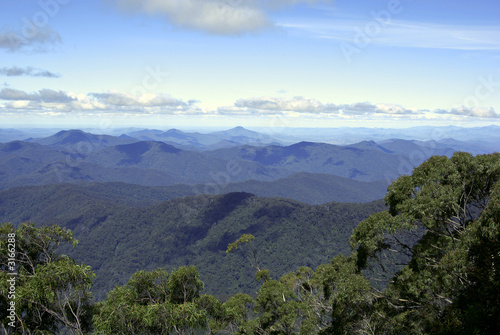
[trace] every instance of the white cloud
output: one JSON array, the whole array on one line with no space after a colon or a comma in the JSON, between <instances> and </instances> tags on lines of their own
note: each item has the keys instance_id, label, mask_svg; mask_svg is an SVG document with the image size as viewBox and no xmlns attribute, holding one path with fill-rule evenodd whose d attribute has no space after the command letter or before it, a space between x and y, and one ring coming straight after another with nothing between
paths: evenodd
<instances>
[{"instance_id":1,"label":"white cloud","mask_svg":"<svg viewBox=\"0 0 500 335\"><path fill-rule=\"evenodd\" d=\"M294 111L310 113L321 112L324 106L321 102L307 97L294 97L291 99L268 97L260 97L258 98L240 99L235 102L236 107L248 108L252 109L281 112L284 111Z\"/></svg>"},{"instance_id":2,"label":"white cloud","mask_svg":"<svg viewBox=\"0 0 500 335\"><path fill-rule=\"evenodd\" d=\"M146 94L139 96L134 96L129 94L117 92L78 94L64 92L47 89L43 89L33 93L28 93L24 91L10 88L4 88L0 90L0 100L8 101L2 106L8 109L12 109L22 112L23 109L30 112L35 110L42 111L51 110L55 112L65 113L70 112L94 112L117 113L154 114L181 114L190 115L204 113L195 104L199 101L191 100L187 102L177 99L165 94Z\"/></svg>"},{"instance_id":3,"label":"white cloud","mask_svg":"<svg viewBox=\"0 0 500 335\"><path fill-rule=\"evenodd\" d=\"M477 120L500 119L500 115L492 108L479 107L469 108L464 106L442 110L413 110L397 104L361 102L348 104L323 103L312 98L298 96L291 98L265 97L258 97L239 99L231 106L222 106L212 110L204 110L197 106L199 100L190 100L186 101L172 97L166 94L146 94L137 96L121 92L111 92L78 94L48 89L43 89L31 93L11 88L2 88L0 92L0 110L10 113L33 115L37 113L41 115L49 112L54 114L79 113L82 117L101 114L138 116L149 115L168 115L187 116L191 115L249 117L287 117L306 120L314 119L387 120Z\"/></svg>"},{"instance_id":4,"label":"white cloud","mask_svg":"<svg viewBox=\"0 0 500 335\"><path fill-rule=\"evenodd\" d=\"M65 93L61 91L57 91L49 89L43 89L35 93L27 93L23 91L9 88L5 88L0 91L0 100L21 100L39 102L60 102L64 103L72 101L74 99Z\"/></svg>"},{"instance_id":5,"label":"white cloud","mask_svg":"<svg viewBox=\"0 0 500 335\"><path fill-rule=\"evenodd\" d=\"M271 24L264 12L259 9L253 2L245 1L241 1L241 4L236 5L237 1L232 5L232 1L208 0L116 0L119 7L125 10L133 12L140 12L152 15L161 15L167 19L173 25L185 28L205 31L210 33L223 35L240 34L249 31L255 31L270 26Z\"/></svg>"},{"instance_id":6,"label":"white cloud","mask_svg":"<svg viewBox=\"0 0 500 335\"><path fill-rule=\"evenodd\" d=\"M477 118L500 118L500 114L497 113L493 107L488 108L482 107L475 107L471 108L463 106L458 107L448 110L438 110L433 112L440 114L444 114L461 116Z\"/></svg>"},{"instance_id":7,"label":"white cloud","mask_svg":"<svg viewBox=\"0 0 500 335\"><path fill-rule=\"evenodd\" d=\"M164 94L146 94L139 96L133 96L128 94L115 92L109 93L90 93L89 95L95 98L100 102L106 105L112 106L123 107L185 107L191 104L178 99L172 98L171 96Z\"/></svg>"},{"instance_id":8,"label":"white cloud","mask_svg":"<svg viewBox=\"0 0 500 335\"><path fill-rule=\"evenodd\" d=\"M374 106L376 107L375 112L376 113L384 114L401 115L421 114L423 112L419 111L415 111L407 109L400 105L390 104L377 104Z\"/></svg>"},{"instance_id":9,"label":"white cloud","mask_svg":"<svg viewBox=\"0 0 500 335\"><path fill-rule=\"evenodd\" d=\"M128 12L136 13L139 12L151 15L160 15L165 18L172 24L179 27L203 31L214 34L225 35L232 35L258 31L270 27L274 25L271 21L267 13L267 9L271 8L275 9L300 3L312 4L322 0L270 0L266 1L258 0L114 0L119 8Z\"/></svg>"}]
</instances>

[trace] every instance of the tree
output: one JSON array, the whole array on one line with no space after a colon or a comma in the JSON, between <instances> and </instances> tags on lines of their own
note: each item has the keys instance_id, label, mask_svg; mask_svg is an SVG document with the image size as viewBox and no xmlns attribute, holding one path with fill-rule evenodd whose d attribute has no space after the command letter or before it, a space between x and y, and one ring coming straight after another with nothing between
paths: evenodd
<instances>
[{"instance_id":1,"label":"tree","mask_svg":"<svg viewBox=\"0 0 500 335\"><path fill-rule=\"evenodd\" d=\"M449 280L458 287L456 297L451 304L446 307L438 327L433 328L435 334L464 333L491 334L500 333L500 184L498 181L493 188L487 207L479 219L472 223L465 231L458 247L443 258L442 263L443 271L449 273Z\"/></svg>"},{"instance_id":2,"label":"tree","mask_svg":"<svg viewBox=\"0 0 500 335\"><path fill-rule=\"evenodd\" d=\"M169 305L168 298L168 290L167 286L168 274L165 270L159 269L151 272L141 271L134 274L127 284L123 286L116 287L109 292L105 301L98 304L97 308L98 310L94 317L94 322L96 333L101 334L168 334L170 331L169 322L163 322L169 317L164 313L165 305Z\"/></svg>"},{"instance_id":3,"label":"tree","mask_svg":"<svg viewBox=\"0 0 500 335\"><path fill-rule=\"evenodd\" d=\"M498 243L498 203L500 172L500 154L474 156L460 152L454 154L451 158L435 156L414 169L412 176L402 176L389 186L385 200L389 207L388 211L375 214L359 224L351 238L351 245L356 250L357 266L363 270L375 259L389 253L406 254L409 260L405 265L391 280L387 289L379 293L373 309L373 321L370 327L378 329L382 333L407 334L460 332L470 327L464 322L472 322L477 333L491 334L491 327L498 327L498 322L488 323L496 326L487 326L486 320L499 320L498 308L494 307L480 318L473 306L498 306L498 280L497 269L499 260ZM489 296L484 296L484 292L489 292Z\"/></svg>"},{"instance_id":4,"label":"tree","mask_svg":"<svg viewBox=\"0 0 500 335\"><path fill-rule=\"evenodd\" d=\"M342 255L335 257L330 264L325 264L318 267L316 273L308 267L302 267L294 273L292 272L282 276L279 281L270 279L268 270L259 270L256 254L256 250L250 243L255 239L251 234L245 234L233 243L229 244L227 252L231 252L239 248L243 245L247 246L246 252L242 252L257 270L256 279L261 279L261 273L265 280L260 289L255 301L246 295L240 295L227 303L233 303L239 300L236 324L238 329L237 334L337 334L351 333L359 321L359 315L366 314L371 306L372 299L369 282L360 272L357 266L355 257L346 257ZM245 316L253 313L255 317L250 320Z\"/></svg>"},{"instance_id":5,"label":"tree","mask_svg":"<svg viewBox=\"0 0 500 335\"><path fill-rule=\"evenodd\" d=\"M170 274L165 269L158 269L150 272L140 271L135 273L126 285L115 287L108 295L105 301L98 305L98 313L93 317L97 334L172 334L193 334L201 330L211 333L226 326L229 319L224 307L215 297L207 295L200 295L203 284L199 277L196 267L190 266L178 268Z\"/></svg>"},{"instance_id":6,"label":"tree","mask_svg":"<svg viewBox=\"0 0 500 335\"><path fill-rule=\"evenodd\" d=\"M200 292L203 288L204 284L199 277L197 269L195 266L184 266L179 268L174 272L171 275L168 282L169 297L171 302L178 304L192 302L200 297Z\"/></svg>"},{"instance_id":7,"label":"tree","mask_svg":"<svg viewBox=\"0 0 500 335\"><path fill-rule=\"evenodd\" d=\"M243 256L247 258L250 263L252 267L255 267L257 271L255 277L257 281L264 279L264 281L269 281L269 270L265 269L260 269L258 262L257 253L257 249L252 245L252 241L256 238L250 234L244 234L234 242L229 244L227 248L226 253L230 253L236 251L234 250L239 250ZM243 246L246 246L246 250L243 249Z\"/></svg>"},{"instance_id":8,"label":"tree","mask_svg":"<svg viewBox=\"0 0 500 335\"><path fill-rule=\"evenodd\" d=\"M58 255L56 251L57 247L63 244L72 242L75 247L78 242L73 239L71 231L55 226L36 228L33 224L23 223L15 230L12 224L3 224L0 228L0 247L1 251L0 266L0 306L4 306L11 301L15 301L15 329L11 329L12 332L21 334L48 333L58 333L62 327L75 334L82 334L91 330L93 308L91 291L94 275L89 266L77 263L65 255ZM15 281L15 298L9 300L9 288L7 280L12 278L12 272L17 273ZM9 261L9 244L15 244L15 269ZM10 321L6 312L7 308L1 308L0 315L3 329Z\"/></svg>"},{"instance_id":9,"label":"tree","mask_svg":"<svg viewBox=\"0 0 500 335\"><path fill-rule=\"evenodd\" d=\"M321 326L322 334L355 334L358 329L362 328L362 324L368 316L372 306L373 297L369 281L359 270L356 265L355 254L350 257L340 255L333 258L330 264L321 265L316 269L315 280L320 290L316 299L315 304L319 307L316 312L318 321Z\"/></svg>"}]
</instances>

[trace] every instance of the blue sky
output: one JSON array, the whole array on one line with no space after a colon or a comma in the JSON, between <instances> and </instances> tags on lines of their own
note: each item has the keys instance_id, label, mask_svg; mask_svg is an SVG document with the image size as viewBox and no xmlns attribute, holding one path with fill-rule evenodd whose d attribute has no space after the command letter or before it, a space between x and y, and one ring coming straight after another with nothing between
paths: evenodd
<instances>
[{"instance_id":1,"label":"blue sky","mask_svg":"<svg viewBox=\"0 0 500 335\"><path fill-rule=\"evenodd\" d=\"M242 0L5 0L0 2L0 126L22 125L33 126L153 126L157 128L217 126L281 126L336 127L340 126L399 127L426 125L447 125L474 126L500 123L500 4L496 1L362 0L358 1Z\"/></svg>"}]
</instances>

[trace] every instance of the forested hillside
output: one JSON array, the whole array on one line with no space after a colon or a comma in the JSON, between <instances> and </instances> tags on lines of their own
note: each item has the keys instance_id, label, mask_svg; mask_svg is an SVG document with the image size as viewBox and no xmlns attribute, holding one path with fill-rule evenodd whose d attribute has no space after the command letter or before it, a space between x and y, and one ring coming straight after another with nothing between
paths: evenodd
<instances>
[{"instance_id":1,"label":"forested hillside","mask_svg":"<svg viewBox=\"0 0 500 335\"><path fill-rule=\"evenodd\" d=\"M101 183L97 182L59 183L46 185L17 187L0 191L0 202L4 202L6 206L0 209L0 218L10 218L5 214L11 211L23 212L27 211L33 220L52 214L41 210L45 208L51 208L50 204L52 200L58 201L59 193L85 196L137 206L144 206L184 196L204 194L217 194L233 192L245 192L254 194L259 196L288 198L311 204L322 204L334 201L359 203L373 201L384 197L387 187L386 181L368 183L326 174L297 173L289 177L269 182L250 180L239 183L230 183L219 186L215 184L188 185L182 184L167 186L144 186L135 184L114 182ZM34 212L24 203L37 203L41 211ZM19 206L8 206L16 202Z\"/></svg>"},{"instance_id":2,"label":"forested hillside","mask_svg":"<svg viewBox=\"0 0 500 335\"><path fill-rule=\"evenodd\" d=\"M283 274L301 265L315 267L336 255L349 252L348 239L357 223L371 214L384 208L381 201L364 204L327 203L316 207L284 198L260 198L248 193L230 193L216 196L204 195L174 199L143 208L129 202L133 199L127 197L116 199L106 198L106 192L97 197L81 188L67 185L63 187L46 187L33 194L19 188L19 194L4 192L0 197L2 204L0 216L4 222L33 221L38 227L55 224L72 230L80 243L76 249L62 250L76 260L90 265L98 276L94 288L97 296L101 297L114 286L125 281L137 270L165 267L169 269L183 265L196 265L207 284L208 292L220 295L234 294L241 290L247 293L256 293L256 285L251 268L245 265L245 261L237 255L225 255L226 245L245 233L253 234L258 240L259 254L263 265L274 269L277 275Z\"/></svg>"},{"instance_id":3,"label":"forested hillside","mask_svg":"<svg viewBox=\"0 0 500 335\"><path fill-rule=\"evenodd\" d=\"M11 223L1 225L0 302L5 307L12 289L8 285L10 244L17 243L16 311L10 316L6 308L0 310L1 328L7 330L11 318L17 328L57 333L69 331L75 334L369 334L499 334L500 327L500 154L473 156L466 153L455 153L452 158L436 155L414 170L412 175L403 176L392 183L385 198L388 208L381 204L351 205L333 203L320 206L312 206L281 198L259 198L244 192L223 195L178 199L143 208L124 207L110 215L104 202L91 210L101 215L90 222L81 218L65 223L82 239L78 247L71 231L55 225L38 228L25 222L16 229ZM95 271L97 284L102 286L108 276L124 284L111 288L104 301L95 304L90 293ZM147 257L150 265L173 257L178 263L149 268L143 261ZM57 252L66 252L74 258L79 247L79 254L88 256L83 264ZM380 278L381 274L389 279L387 286L382 288L369 282ZM245 294L247 275L254 278L255 289ZM402 263L399 271L394 274L387 266L394 260ZM205 294L218 290L239 292L230 296ZM348 234L350 247L336 238ZM94 258L100 264L89 267ZM359 224L349 222L357 220L366 216ZM391 254L406 255L394 259ZM106 263L106 257L114 259L112 263ZM116 264L129 262L124 268ZM202 261L197 255L207 255Z\"/></svg>"}]
</instances>

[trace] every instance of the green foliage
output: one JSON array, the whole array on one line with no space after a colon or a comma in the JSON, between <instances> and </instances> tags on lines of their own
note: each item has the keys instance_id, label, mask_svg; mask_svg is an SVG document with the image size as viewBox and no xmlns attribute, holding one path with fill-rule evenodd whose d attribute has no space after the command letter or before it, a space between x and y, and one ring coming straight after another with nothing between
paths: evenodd
<instances>
[{"instance_id":1,"label":"green foliage","mask_svg":"<svg viewBox=\"0 0 500 335\"><path fill-rule=\"evenodd\" d=\"M368 324L382 334L397 334L401 333L416 334L427 333L438 334L461 333L488 334L497 333L500 329L498 265L500 246L498 236L500 180L500 154L474 156L466 153L456 153L450 158L434 156L414 170L412 176L401 177L390 186L385 200L389 206L389 211L372 215L356 228L351 238L351 246L356 248L357 266L362 269L368 266L369 260L389 252L404 253L412 258L393 279L387 289L377 295Z\"/></svg>"},{"instance_id":2,"label":"green foliage","mask_svg":"<svg viewBox=\"0 0 500 335\"><path fill-rule=\"evenodd\" d=\"M245 243L249 243L253 240L255 240L255 238L253 235L249 234L244 234L234 242L229 244L227 249L225 253L229 253L237 249L240 245L241 244Z\"/></svg>"},{"instance_id":3,"label":"green foliage","mask_svg":"<svg viewBox=\"0 0 500 335\"><path fill-rule=\"evenodd\" d=\"M195 267L181 267L169 275L166 270L158 269L150 272L142 271L135 273L126 285L117 287L110 291L105 301L98 304L98 311L94 317L94 322L97 334L194 334L201 330L208 329L212 332L225 328L233 318L222 303L213 296L199 294L203 284Z\"/></svg>"},{"instance_id":4,"label":"green foliage","mask_svg":"<svg viewBox=\"0 0 500 335\"><path fill-rule=\"evenodd\" d=\"M237 306L237 313L241 317L234 319L238 329L237 334L351 334L362 324L364 316L368 315L372 304L373 298L368 280L358 271L353 257L349 258L338 256L333 259L331 263L322 265L314 272L311 268L303 267L296 271L282 276L279 281L275 280L269 280L263 283L255 301L244 295L232 297L225 305L229 306ZM247 318L253 314L254 318Z\"/></svg>"},{"instance_id":5,"label":"green foliage","mask_svg":"<svg viewBox=\"0 0 500 335\"><path fill-rule=\"evenodd\" d=\"M169 296L171 301L178 304L191 302L199 298L200 292L203 288L204 284L199 278L197 268L193 266L187 267L181 267L171 274L168 282Z\"/></svg>"},{"instance_id":6,"label":"green foliage","mask_svg":"<svg viewBox=\"0 0 500 335\"><path fill-rule=\"evenodd\" d=\"M94 275L90 267L85 265L80 265L65 255L60 256L56 252L56 248L65 243L76 245L77 241L73 240L71 231L55 226L36 228L33 224L23 223L16 231L11 224L5 224L0 227L0 247L1 251L0 270L0 305L5 306L8 301L15 301L16 331L46 333L59 333L60 329L65 328L73 334L82 334L90 330L92 326L91 320L93 311L92 297L90 290L93 283ZM7 249L9 240L13 240L16 246L15 257L16 267L14 271L10 266ZM7 308L2 308L0 315L1 323L6 326L9 322ZM7 280L15 278L15 297L12 297ZM7 273L18 273L15 277Z\"/></svg>"}]
</instances>

